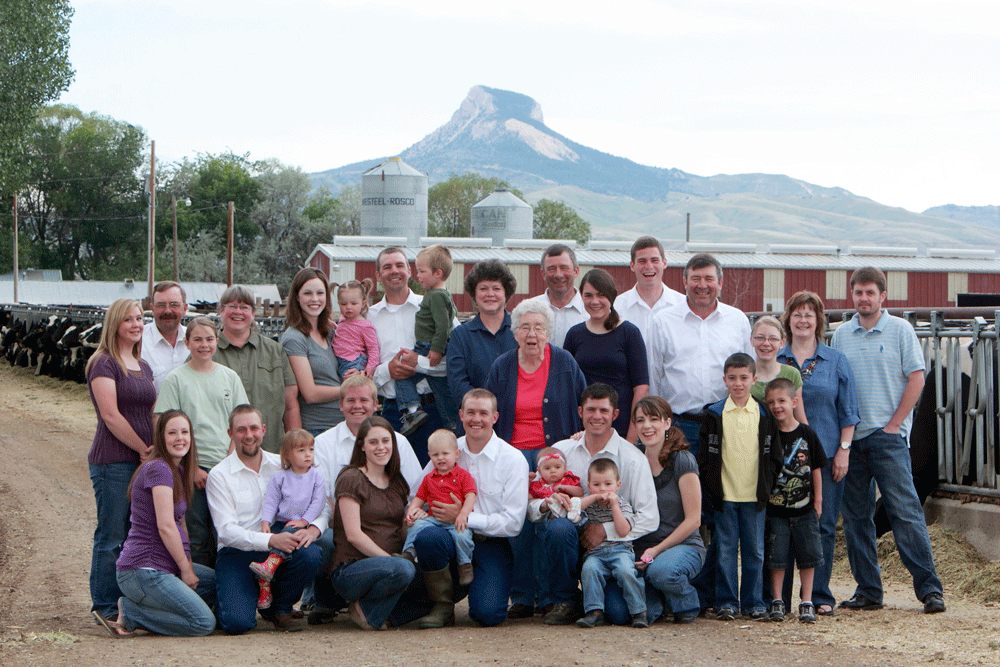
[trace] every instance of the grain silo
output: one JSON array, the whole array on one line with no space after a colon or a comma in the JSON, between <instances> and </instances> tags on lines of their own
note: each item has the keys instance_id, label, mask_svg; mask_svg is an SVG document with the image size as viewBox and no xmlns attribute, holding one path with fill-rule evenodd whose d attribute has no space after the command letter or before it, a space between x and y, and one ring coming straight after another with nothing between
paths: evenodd
<instances>
[{"instance_id":1,"label":"grain silo","mask_svg":"<svg viewBox=\"0 0 1000 667\"><path fill-rule=\"evenodd\" d=\"M531 239L533 235L533 211L532 207L505 188L497 188L494 192L471 208L471 224L470 235L474 237L491 238L495 246L502 246L504 239Z\"/></svg>"},{"instance_id":2,"label":"grain silo","mask_svg":"<svg viewBox=\"0 0 1000 667\"><path fill-rule=\"evenodd\" d=\"M425 174L409 166L397 156L362 174L361 234L367 236L406 236L409 245L418 246L420 237L427 236L428 178Z\"/></svg>"}]
</instances>

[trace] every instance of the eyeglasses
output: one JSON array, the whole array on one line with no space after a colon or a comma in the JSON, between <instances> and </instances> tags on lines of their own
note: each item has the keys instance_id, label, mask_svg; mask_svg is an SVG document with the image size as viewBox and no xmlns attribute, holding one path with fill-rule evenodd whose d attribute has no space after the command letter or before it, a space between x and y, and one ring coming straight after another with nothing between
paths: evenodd
<instances>
[{"instance_id":1,"label":"eyeglasses","mask_svg":"<svg viewBox=\"0 0 1000 667\"><path fill-rule=\"evenodd\" d=\"M250 305L239 303L230 303L225 305L225 308L231 311L234 311L246 313L253 312L254 308Z\"/></svg>"},{"instance_id":2,"label":"eyeglasses","mask_svg":"<svg viewBox=\"0 0 1000 667\"><path fill-rule=\"evenodd\" d=\"M770 336L772 337L766 337L762 335L756 335L752 337L753 341L758 344L766 342L773 344L780 344L782 339L778 337Z\"/></svg>"},{"instance_id":3,"label":"eyeglasses","mask_svg":"<svg viewBox=\"0 0 1000 667\"><path fill-rule=\"evenodd\" d=\"M547 327L541 324L531 325L527 324L521 324L517 329L523 333L535 332L536 333L547 333Z\"/></svg>"},{"instance_id":4,"label":"eyeglasses","mask_svg":"<svg viewBox=\"0 0 1000 667\"><path fill-rule=\"evenodd\" d=\"M163 302L158 303L154 303L152 307L154 311L155 310L160 311L168 309L173 310L179 309L184 305L179 302L171 302L167 303Z\"/></svg>"}]
</instances>

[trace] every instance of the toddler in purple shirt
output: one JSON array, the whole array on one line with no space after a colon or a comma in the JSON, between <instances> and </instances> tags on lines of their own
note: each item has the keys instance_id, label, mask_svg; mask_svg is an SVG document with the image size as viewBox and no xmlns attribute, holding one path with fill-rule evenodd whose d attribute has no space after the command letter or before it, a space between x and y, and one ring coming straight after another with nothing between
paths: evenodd
<instances>
[{"instance_id":1,"label":"toddler in purple shirt","mask_svg":"<svg viewBox=\"0 0 1000 667\"><path fill-rule=\"evenodd\" d=\"M326 501L326 484L323 475L314 465L314 437L302 428L286 432L281 442L280 451L282 469L273 475L266 492L262 510L261 532L295 532L306 527L318 517ZM274 548L263 562L252 562L249 567L257 575L260 591L257 605L258 609L265 609L271 606L272 600L270 585L276 571L283 561L286 553Z\"/></svg>"}]
</instances>

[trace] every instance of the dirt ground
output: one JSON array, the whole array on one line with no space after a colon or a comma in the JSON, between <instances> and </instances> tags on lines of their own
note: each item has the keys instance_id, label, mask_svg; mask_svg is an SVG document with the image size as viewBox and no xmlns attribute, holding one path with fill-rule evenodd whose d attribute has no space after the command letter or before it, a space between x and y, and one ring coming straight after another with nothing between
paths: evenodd
<instances>
[{"instance_id":1,"label":"dirt ground","mask_svg":"<svg viewBox=\"0 0 1000 667\"><path fill-rule=\"evenodd\" d=\"M947 613L926 617L904 577L889 582L885 611L842 613L807 627L794 621L782 623L720 622L703 618L688 626L658 623L646 630L603 628L586 631L573 627L549 628L538 620L509 622L498 628L480 629L469 621L464 605L460 605L458 627L439 630L400 629L381 633L361 633L345 619L292 635L278 634L265 622L246 636L230 637L217 633L206 638L178 639L145 635L115 641L93 622L89 614L88 574L94 503L85 460L95 425L93 411L84 387L31 376L26 370L0 365L0 460L5 461L0 476L0 666L73 664L77 667L113 665L398 665L583 665L587 666L684 664L695 665L911 665L935 661L955 665L1000 664L1000 606L959 599L945 580ZM834 583L835 594L847 598L853 589L850 579L840 574Z\"/></svg>"}]
</instances>

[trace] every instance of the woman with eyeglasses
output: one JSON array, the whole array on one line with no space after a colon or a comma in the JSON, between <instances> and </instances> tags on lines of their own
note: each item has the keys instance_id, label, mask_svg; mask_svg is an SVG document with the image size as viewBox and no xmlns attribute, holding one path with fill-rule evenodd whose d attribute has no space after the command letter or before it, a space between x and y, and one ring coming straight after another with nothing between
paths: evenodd
<instances>
[{"instance_id":1,"label":"woman with eyeglasses","mask_svg":"<svg viewBox=\"0 0 1000 667\"><path fill-rule=\"evenodd\" d=\"M554 326L554 318L551 307L538 299L527 299L514 308L511 317L517 348L500 355L491 367L485 387L497 397L499 417L495 427L496 434L525 455L530 471L535 472L537 451L567 438L582 429L577 407L579 396L587 386L584 374L571 354L549 342ZM524 564L515 573L511 594L512 605L507 618L524 618L533 616L536 600L543 607L548 604L546 574L540 571L537 583L534 563L535 527L526 520L520 535L511 539L515 563ZM546 528L572 531L574 541L576 529L567 519L559 518L546 523ZM553 528L559 521L567 525Z\"/></svg>"},{"instance_id":2,"label":"woman with eyeglasses","mask_svg":"<svg viewBox=\"0 0 1000 667\"><path fill-rule=\"evenodd\" d=\"M784 342L784 331L779 321L771 316L763 316L754 324L751 334L751 341L756 355L756 381L751 388L751 395L760 403L766 406L765 387L772 380L779 377L790 379L795 387L798 404L793 414L798 422L808 424L802 400L802 377L797 369L779 362L776 357Z\"/></svg>"}]
</instances>

